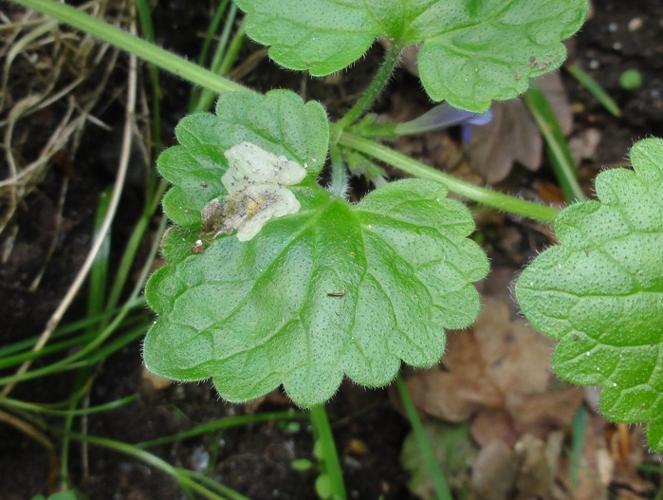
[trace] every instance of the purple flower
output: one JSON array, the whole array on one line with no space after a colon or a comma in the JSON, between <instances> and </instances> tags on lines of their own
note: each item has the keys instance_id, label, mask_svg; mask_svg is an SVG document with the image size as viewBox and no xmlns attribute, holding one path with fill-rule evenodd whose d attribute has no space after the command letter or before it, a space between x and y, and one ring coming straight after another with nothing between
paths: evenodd
<instances>
[{"instance_id":1,"label":"purple flower","mask_svg":"<svg viewBox=\"0 0 663 500\"><path fill-rule=\"evenodd\" d=\"M470 126L482 126L488 124L494 118L491 109L484 113L475 113L455 108L445 102L434 107L425 113L411 121L397 125L394 132L398 135L411 135L444 129L454 126L461 125L463 141L469 140L470 134Z\"/></svg>"}]
</instances>

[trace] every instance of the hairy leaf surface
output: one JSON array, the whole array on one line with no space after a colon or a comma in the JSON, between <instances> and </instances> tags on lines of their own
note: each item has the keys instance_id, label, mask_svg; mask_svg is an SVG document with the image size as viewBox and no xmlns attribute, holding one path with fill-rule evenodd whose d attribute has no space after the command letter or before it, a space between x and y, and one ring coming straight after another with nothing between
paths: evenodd
<instances>
[{"instance_id":1,"label":"hairy leaf surface","mask_svg":"<svg viewBox=\"0 0 663 500\"><path fill-rule=\"evenodd\" d=\"M215 115L196 115L184 119L178 130L179 145L164 153L159 162L160 170L183 194L175 207L165 206L173 221L185 211L194 214L198 209L198 222L172 228L163 246L169 263L152 275L145 292L149 304L159 316L144 342L144 358L149 370L176 380L200 380L212 378L220 394L231 402L254 399L282 385L295 402L306 407L325 401L336 391L344 375L365 386L380 386L392 381L402 361L414 366L430 366L439 361L445 346L444 329L466 327L475 319L480 303L473 283L487 274L488 262L480 247L466 236L475 229L470 212L461 203L448 199L443 185L417 179L395 182L371 193L354 206L320 188L310 176L297 186L289 186L301 206L298 212L269 220L253 239L240 242L235 235L221 235L201 252L191 250L200 228L200 209L210 200L224 194L221 178L226 168L223 152L241 142L255 142L263 149L318 170L326 156L327 141L316 143L318 105L305 104L292 94L280 90L261 101L260 111L247 109L232 115L245 99L255 99L242 94L224 94ZM290 130L290 116L301 117L303 124L294 119L295 130ZM269 125L282 124L270 132ZM190 162L197 154L204 159ZM187 223L196 217L183 217Z\"/></svg>"},{"instance_id":2,"label":"hairy leaf surface","mask_svg":"<svg viewBox=\"0 0 663 500\"><path fill-rule=\"evenodd\" d=\"M247 32L255 40L270 47L270 56L277 62L290 69L309 70L314 76L323 76L345 68L362 56L379 36L399 45L421 44L418 63L421 80L428 94L435 100L446 100L454 106L476 112L486 111L492 100L503 100L512 98L528 89L529 79L556 69L567 56L562 41L576 32L584 21L588 7L587 0L338 0L236 0L237 4L247 13Z\"/></svg>"},{"instance_id":3,"label":"hairy leaf surface","mask_svg":"<svg viewBox=\"0 0 663 500\"><path fill-rule=\"evenodd\" d=\"M601 409L607 417L619 422L647 422L650 445L655 449L663 451L663 139L647 139L636 144L630 153L634 171L615 169L602 172L596 179L597 201L579 203L564 210L557 219L555 229L560 243L544 252L532 262L519 278L516 289L517 297L524 313L537 328L560 341L554 356L554 368L561 377L578 384L602 386Z\"/></svg>"}]
</instances>

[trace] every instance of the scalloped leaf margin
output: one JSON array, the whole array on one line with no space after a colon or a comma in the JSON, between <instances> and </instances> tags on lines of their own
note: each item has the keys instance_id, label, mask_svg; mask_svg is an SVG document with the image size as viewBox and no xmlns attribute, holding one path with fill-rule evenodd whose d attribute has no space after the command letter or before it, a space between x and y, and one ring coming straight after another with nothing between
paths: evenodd
<instances>
[{"instance_id":1,"label":"scalloped leaf margin","mask_svg":"<svg viewBox=\"0 0 663 500\"><path fill-rule=\"evenodd\" d=\"M247 13L247 32L251 38L269 47L269 54L273 60L290 69L307 70L314 76L323 76L343 69L362 57L378 37L384 37L398 45L421 44L418 58L419 72L424 87L431 98L437 101L447 100L453 106L473 112L484 112L490 107L491 101L511 99L527 90L530 80L558 68L566 58L566 51L562 41L574 34L585 21L588 9L588 0L363 0L236 0L237 5Z\"/></svg>"},{"instance_id":2,"label":"scalloped leaf margin","mask_svg":"<svg viewBox=\"0 0 663 500\"><path fill-rule=\"evenodd\" d=\"M517 282L516 295L524 314L540 331L560 341L553 357L553 367L560 377L576 384L601 386L601 412L613 421L647 424L649 443L654 450L663 451L663 139L652 138L635 143L630 155L634 170L614 169L603 172L596 179L597 200L579 203L563 210L554 224L559 244L546 250L527 267Z\"/></svg>"},{"instance_id":3,"label":"scalloped leaf margin","mask_svg":"<svg viewBox=\"0 0 663 500\"><path fill-rule=\"evenodd\" d=\"M146 301L159 316L144 341L144 358L147 368L160 375L182 381L212 379L222 398L235 402L254 399L282 385L296 403L307 408L333 396L344 375L365 386L376 387L390 383L403 361L413 366L428 367L438 362L445 348L445 329L467 327L478 314L479 298L473 283L488 274L488 260L479 246L467 236L475 229L470 211L459 202L448 199L443 185L415 179L394 182L369 194L354 206L322 189L311 175L292 190L302 206L298 213L270 220L255 238L242 243L233 235L218 237L201 253L192 252L191 243L200 227L193 216L183 219L186 224L175 226L163 245L169 263L154 273L146 286ZM193 213L212 197L224 194L218 182L226 167L222 152L236 143L254 140L264 149L301 163L315 160L325 162L327 142L317 143L305 135L316 126L320 113L302 114L307 105L291 92L279 91L262 98L248 94L224 94L215 115L201 114L185 118L176 131L181 144L163 153L158 165L162 174L184 193L176 199L183 206L164 206L173 220L184 210ZM304 120L294 132L285 124L290 115ZM278 133L268 131L278 122L282 123ZM256 110L246 106L260 104Z\"/></svg>"}]
</instances>

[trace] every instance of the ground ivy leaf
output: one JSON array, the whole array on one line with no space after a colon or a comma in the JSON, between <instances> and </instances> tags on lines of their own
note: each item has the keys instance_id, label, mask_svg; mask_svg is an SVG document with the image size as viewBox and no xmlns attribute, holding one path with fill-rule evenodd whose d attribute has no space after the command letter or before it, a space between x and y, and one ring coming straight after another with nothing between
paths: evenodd
<instances>
[{"instance_id":1,"label":"ground ivy leaf","mask_svg":"<svg viewBox=\"0 0 663 500\"><path fill-rule=\"evenodd\" d=\"M425 367L438 362L444 350L444 329L468 326L475 319L480 303L473 283L487 274L488 262L478 245L466 237L474 228L470 212L458 201L448 200L444 186L421 180L406 180L390 184L366 197L354 207L317 186L293 187L302 207L298 213L270 221L254 239L244 243L231 236L218 239L203 252L162 268L151 277L146 290L147 301L160 316L145 340L144 354L147 367L158 374L180 380L200 380L212 377L220 395L231 401L245 401L269 392L282 384L293 400L304 407L326 401L337 389L344 375L365 386L382 386L394 377L402 360L411 365Z\"/></svg>"},{"instance_id":2,"label":"ground ivy leaf","mask_svg":"<svg viewBox=\"0 0 663 500\"><path fill-rule=\"evenodd\" d=\"M650 445L663 452L663 286L663 139L647 139L636 144L630 153L634 171L615 169L602 172L596 179L597 201L579 203L564 210L557 219L555 227L560 244L545 251L528 266L519 279L516 288L517 297L524 313L537 328L560 341L554 356L554 368L561 377L578 384L602 386L601 407L606 417L618 421L647 423Z\"/></svg>"},{"instance_id":3,"label":"ground ivy leaf","mask_svg":"<svg viewBox=\"0 0 663 500\"><path fill-rule=\"evenodd\" d=\"M422 82L429 95L436 100L446 100L455 107L477 112L485 111L493 100L503 100L515 97L528 88L529 78L539 76L558 67L566 57L566 50L561 42L577 31L584 21L589 6L586 0L429 0L253 0L236 0L237 5L247 13L247 33L255 40L270 47L269 52L272 59L288 68L309 71L316 76L323 76L345 68L362 56L379 36L400 44L422 44L418 64Z\"/></svg>"},{"instance_id":4,"label":"ground ivy leaf","mask_svg":"<svg viewBox=\"0 0 663 500\"><path fill-rule=\"evenodd\" d=\"M466 237L475 229L470 212L461 203L448 199L443 185L420 180L403 180L376 190L354 206L334 196L314 182L326 158L329 132L326 116L320 104L306 103L290 92L276 90L263 97L247 93L224 94L219 101L217 115L197 114L184 118L175 130L180 144L164 152L158 161L160 173L174 185L164 200L165 211L177 225L164 236L163 253L169 263L154 273L146 287L146 300L159 317L145 339L144 356L147 367L161 375L183 381L212 378L221 395L232 402L253 399L281 385L299 405L308 406L327 400L337 389L344 375L365 386L383 386L395 376L401 362L424 367L437 363L445 347L445 328L462 328L473 322L480 304L473 283L487 274L488 260L478 245ZM242 190L243 177L232 174L227 164L237 149L261 151L260 156L307 166L306 178L278 172L300 205L296 212L269 220L250 241L241 241L233 234L200 241L202 210L219 196L224 203L234 190ZM246 164L242 171L260 166Z\"/></svg>"}]
</instances>

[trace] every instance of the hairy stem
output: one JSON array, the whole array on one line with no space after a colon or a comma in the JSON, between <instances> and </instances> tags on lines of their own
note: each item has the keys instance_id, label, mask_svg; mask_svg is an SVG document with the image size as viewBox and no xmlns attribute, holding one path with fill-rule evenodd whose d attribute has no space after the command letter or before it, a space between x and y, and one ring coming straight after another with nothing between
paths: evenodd
<instances>
[{"instance_id":1,"label":"hairy stem","mask_svg":"<svg viewBox=\"0 0 663 500\"><path fill-rule=\"evenodd\" d=\"M348 133L343 133L340 138L339 144L384 162L399 170L420 178L435 180L445 185L450 191L468 199L502 211L547 223L552 222L558 213L558 209L527 201L472 184L445 173L390 148L379 144L371 140L362 138Z\"/></svg>"},{"instance_id":2,"label":"hairy stem","mask_svg":"<svg viewBox=\"0 0 663 500\"><path fill-rule=\"evenodd\" d=\"M384 90L397 66L402 48L400 45L392 44L386 53L383 62L368 87L348 112L342 117L338 123L338 128L342 130L352 125L367 111L371 108L377 99Z\"/></svg>"}]
</instances>

